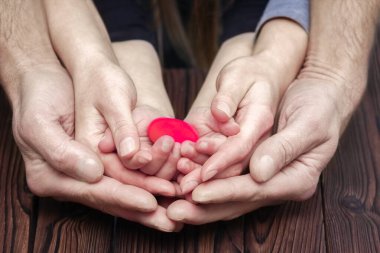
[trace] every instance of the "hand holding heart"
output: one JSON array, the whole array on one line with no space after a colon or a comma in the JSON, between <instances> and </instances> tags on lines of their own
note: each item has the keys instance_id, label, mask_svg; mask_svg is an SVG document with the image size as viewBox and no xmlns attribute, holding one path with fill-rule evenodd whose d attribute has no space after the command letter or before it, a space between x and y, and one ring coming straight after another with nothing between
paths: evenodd
<instances>
[{"instance_id":1,"label":"hand holding heart","mask_svg":"<svg viewBox=\"0 0 380 253\"><path fill-rule=\"evenodd\" d=\"M164 181L160 181L156 179L155 183L151 177L152 182L142 187L149 190L153 193L166 196L177 196L188 193L192 190L186 186L182 186L182 191L178 188L175 176L183 176L190 172L180 167L177 172L178 165L177 164L180 159L180 150L186 150L186 146L193 147L198 140L199 136L196 129L188 123L178 119L162 117L154 118L159 113L154 113L154 109L150 108L137 108L134 112L136 122L138 122L137 127L140 137L141 149L150 158L140 162L131 157L131 161L126 160L127 165L124 169L121 160L115 159L117 152L111 133L107 130L103 139L99 144L99 150L107 155L113 157L113 162L112 166L107 166L108 162L105 167L112 167L113 170L106 170L106 173L115 178L125 178L120 174L126 174L131 172L127 170L134 170L138 169L148 177L153 176L167 180L175 180L173 183L174 188L170 188L168 184ZM228 129L228 125L225 131L231 134L237 133L240 130L236 124L232 124ZM200 161L202 154L191 157L194 159ZM221 138L225 139L228 137L220 133L215 133ZM166 190L160 191L160 185L166 185ZM207 136L213 140L216 136ZM151 187L157 185L157 188Z\"/></svg>"}]
</instances>

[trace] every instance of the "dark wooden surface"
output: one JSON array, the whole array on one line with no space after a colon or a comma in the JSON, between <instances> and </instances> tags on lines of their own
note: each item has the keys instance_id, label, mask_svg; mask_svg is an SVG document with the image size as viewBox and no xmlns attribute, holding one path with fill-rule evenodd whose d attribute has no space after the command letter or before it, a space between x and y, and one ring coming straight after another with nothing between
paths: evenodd
<instances>
[{"instance_id":1,"label":"dark wooden surface","mask_svg":"<svg viewBox=\"0 0 380 253\"><path fill-rule=\"evenodd\" d=\"M201 226L186 226L182 232L169 234L159 232L128 221L122 220L76 204L58 202L52 199L34 197L27 189L22 159L12 137L11 128L11 112L4 95L0 92L0 252L168 252L172 253L215 252L350 252L358 253L380 252L380 47L375 47L372 59L368 89L361 104L340 143L337 153L323 174L316 194L309 200L301 203L289 202L278 206L263 208L232 221L215 223ZM165 73L167 88L178 117L183 118L203 80L204 75L196 71L172 70Z\"/></svg>"}]
</instances>

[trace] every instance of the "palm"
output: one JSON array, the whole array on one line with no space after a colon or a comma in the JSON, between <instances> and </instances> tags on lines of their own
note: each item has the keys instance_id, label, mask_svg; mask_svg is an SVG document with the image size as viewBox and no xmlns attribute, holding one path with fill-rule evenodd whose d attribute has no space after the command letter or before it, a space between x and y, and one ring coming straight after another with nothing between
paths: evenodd
<instances>
[{"instance_id":1,"label":"palm","mask_svg":"<svg viewBox=\"0 0 380 253\"><path fill-rule=\"evenodd\" d=\"M197 131L199 135L199 142L203 140L210 141L215 140L219 140L220 143L224 142L227 138L226 136L221 133L221 129L218 122L214 118L211 113L210 108L206 107L200 107L196 108L193 108L191 113L187 116L185 120L193 126Z\"/></svg>"}]
</instances>

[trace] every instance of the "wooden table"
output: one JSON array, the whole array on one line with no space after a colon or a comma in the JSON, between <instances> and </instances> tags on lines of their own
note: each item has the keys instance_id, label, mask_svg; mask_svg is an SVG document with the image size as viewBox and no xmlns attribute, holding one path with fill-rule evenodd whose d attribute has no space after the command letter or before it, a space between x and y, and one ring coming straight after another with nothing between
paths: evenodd
<instances>
[{"instance_id":1,"label":"wooden table","mask_svg":"<svg viewBox=\"0 0 380 253\"><path fill-rule=\"evenodd\" d=\"M232 221L215 223L201 226L186 226L182 232L169 234L163 233L75 204L58 202L48 198L38 198L29 192L25 182L25 174L22 159L13 139L11 131L11 112L3 94L0 95L0 252L183 252L307 252L335 252L349 253L380 252L380 84L380 46L374 49L369 78L369 86L362 103L342 139L337 153L322 176L316 194L309 200L301 203L290 202L274 207L263 208ZM167 87L178 117L184 116L196 94L204 77L202 73L196 71L170 70L165 73Z\"/></svg>"}]
</instances>

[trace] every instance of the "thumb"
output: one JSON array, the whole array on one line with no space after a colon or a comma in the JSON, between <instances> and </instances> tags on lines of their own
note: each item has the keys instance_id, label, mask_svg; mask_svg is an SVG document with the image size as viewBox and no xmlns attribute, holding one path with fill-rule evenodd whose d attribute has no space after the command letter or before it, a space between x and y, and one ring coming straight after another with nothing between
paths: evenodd
<instances>
[{"instance_id":1,"label":"thumb","mask_svg":"<svg viewBox=\"0 0 380 253\"><path fill-rule=\"evenodd\" d=\"M318 134L312 132L302 124L295 122L292 124L284 127L281 131L265 140L257 147L250 161L250 172L253 179L258 182L265 182L272 178L276 173L296 159L301 155L307 152L319 144Z\"/></svg>"},{"instance_id":2,"label":"thumb","mask_svg":"<svg viewBox=\"0 0 380 253\"><path fill-rule=\"evenodd\" d=\"M125 163L139 150L140 146L139 138L137 129L134 121L132 115L132 108L128 101L130 99L126 99L120 96L119 99L114 99L119 104L105 104L102 108L102 113L106 120L112 134L113 140L120 158Z\"/></svg>"},{"instance_id":3,"label":"thumb","mask_svg":"<svg viewBox=\"0 0 380 253\"><path fill-rule=\"evenodd\" d=\"M211 111L216 120L220 122L228 122L235 114L239 105L241 101L245 96L247 92L252 85L254 81L251 76L246 74L251 72L246 70L247 66L242 64L242 62L245 62L243 57L231 62L224 67L219 74L216 82L217 92L212 102Z\"/></svg>"},{"instance_id":4,"label":"thumb","mask_svg":"<svg viewBox=\"0 0 380 253\"><path fill-rule=\"evenodd\" d=\"M40 128L39 123L34 125L35 130L31 129L26 134L26 141L30 146L34 147L37 151L52 167L61 172L76 179L90 183L99 181L103 175L104 171L103 165L97 155L90 148L68 136L62 127L58 124L50 122L39 122L42 124ZM43 127L43 131L41 131L41 127Z\"/></svg>"}]
</instances>

